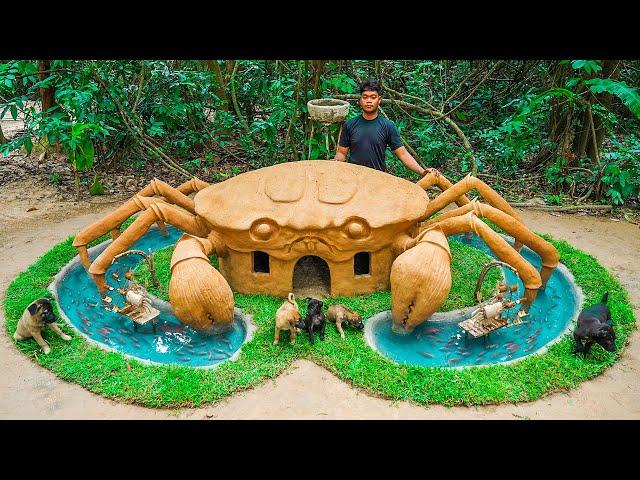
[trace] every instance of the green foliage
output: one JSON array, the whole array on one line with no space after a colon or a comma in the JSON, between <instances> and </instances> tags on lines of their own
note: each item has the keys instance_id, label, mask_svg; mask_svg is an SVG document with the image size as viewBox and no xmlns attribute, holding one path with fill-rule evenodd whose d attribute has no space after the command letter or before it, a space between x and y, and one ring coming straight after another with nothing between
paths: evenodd
<instances>
[{"instance_id":1,"label":"green foliage","mask_svg":"<svg viewBox=\"0 0 640 480\"><path fill-rule=\"evenodd\" d=\"M337 91L341 93L353 93L357 92L358 85L356 81L351 78L351 77L344 73L340 73L329 77L322 80L321 88L323 92L329 90L327 91L333 92Z\"/></svg>"},{"instance_id":2,"label":"green foliage","mask_svg":"<svg viewBox=\"0 0 640 480\"><path fill-rule=\"evenodd\" d=\"M103 195L104 193L104 188L103 186L98 178L97 173L94 177L94 178L93 182L89 188L89 191L91 195Z\"/></svg>"},{"instance_id":3,"label":"green foliage","mask_svg":"<svg viewBox=\"0 0 640 480\"><path fill-rule=\"evenodd\" d=\"M548 194L543 197L546 203L550 205L560 205L562 202L562 195L558 194Z\"/></svg>"},{"instance_id":4,"label":"green foliage","mask_svg":"<svg viewBox=\"0 0 640 480\"><path fill-rule=\"evenodd\" d=\"M52 172L49 177L49 178L54 185L56 186L60 186L62 178L60 173L56 172Z\"/></svg>"},{"instance_id":5,"label":"green foliage","mask_svg":"<svg viewBox=\"0 0 640 480\"><path fill-rule=\"evenodd\" d=\"M580 98L572 91L562 88L551 88L537 94L530 92L519 101L518 109L514 115L506 119L498 129L498 131L505 134L505 158L507 165L514 165L524 158L526 153L534 153L540 147L539 130L538 126L546 116L546 112L540 108L552 98L562 98L570 104L575 104Z\"/></svg>"},{"instance_id":6,"label":"green foliage","mask_svg":"<svg viewBox=\"0 0 640 480\"><path fill-rule=\"evenodd\" d=\"M87 124L73 124L71 131L71 137L64 145L67 151L69 161L74 170L87 170L93 166L94 156L94 149L92 140L86 134L86 132L91 126Z\"/></svg>"},{"instance_id":7,"label":"green foliage","mask_svg":"<svg viewBox=\"0 0 640 480\"><path fill-rule=\"evenodd\" d=\"M555 161L549 165L545 171L545 175L549 181L555 184L561 184L571 182L566 172L567 160L563 157L556 157Z\"/></svg>"},{"instance_id":8,"label":"green foliage","mask_svg":"<svg viewBox=\"0 0 640 480\"><path fill-rule=\"evenodd\" d=\"M138 169L160 161L150 142L188 171L207 180L223 178L220 167L236 163L238 156L255 168L297 159L315 158L332 158L335 153L339 126L331 124L328 150L324 130L316 124L312 138L306 103L315 96L328 97L357 93L358 78L383 75L383 98L401 100L432 111L452 112L448 118L470 142L465 145L448 120L394 104L384 103L384 109L424 165L437 167L451 177L469 172L473 158L481 171L513 173L540 165L540 170L550 169L550 176L570 175L566 182L553 182L554 186L585 185L590 175L573 173L565 168L554 171L554 152L558 148L550 142L551 107L561 104L574 111L573 123L583 114L589 96L607 92L621 100L608 109L590 100L593 115L602 123L608 137L640 131L640 97L636 88L640 81L638 61L625 61L617 68L617 80L603 77L603 64L595 60L566 60L569 76L563 86L551 88L555 62L514 60L505 62L487 78L486 73L498 63L480 60L300 61L239 60L235 61L125 61L52 60L51 69L41 81L36 60L0 61L0 112L12 119L24 118L25 131L0 147L2 154L21 148L30 153L37 142L58 143L67 154L71 168L80 173L100 165L106 158L115 169L120 162ZM616 201L634 199L624 173L621 178L613 167L597 172L595 166L580 159L579 166L606 176ZM40 112L38 102L40 88L54 88L56 104L47 112ZM413 174L390 154L389 171L414 181ZM357 102L353 100L348 119L361 114ZM618 166L635 178L630 161ZM232 92L239 109L232 103Z\"/></svg>"},{"instance_id":9,"label":"green foliage","mask_svg":"<svg viewBox=\"0 0 640 480\"><path fill-rule=\"evenodd\" d=\"M618 205L623 203L629 197L636 195L640 192L640 142L635 134L629 134L622 143L615 138L611 139L612 144L617 148L605 153L602 159L606 162L604 165L601 181L607 188L605 194L613 203Z\"/></svg>"},{"instance_id":10,"label":"green foliage","mask_svg":"<svg viewBox=\"0 0 640 480\"><path fill-rule=\"evenodd\" d=\"M457 155L461 155L459 148L456 144L449 141L441 136L436 125L432 123L427 125L422 129L416 129L410 134L411 143L417 145L416 151L423 160L425 164L433 167L438 168L446 164L447 160L453 158Z\"/></svg>"},{"instance_id":11,"label":"green foliage","mask_svg":"<svg viewBox=\"0 0 640 480\"><path fill-rule=\"evenodd\" d=\"M586 74L601 72L602 68L598 61L590 60L575 60L571 62L572 69L577 70L584 70Z\"/></svg>"},{"instance_id":12,"label":"green foliage","mask_svg":"<svg viewBox=\"0 0 640 480\"><path fill-rule=\"evenodd\" d=\"M640 96L637 89L629 86L623 81L616 81L609 78L594 78L585 81L585 84L589 86L591 91L596 94L606 92L614 95L620 98L627 107L635 114L637 118L640 118Z\"/></svg>"}]
</instances>

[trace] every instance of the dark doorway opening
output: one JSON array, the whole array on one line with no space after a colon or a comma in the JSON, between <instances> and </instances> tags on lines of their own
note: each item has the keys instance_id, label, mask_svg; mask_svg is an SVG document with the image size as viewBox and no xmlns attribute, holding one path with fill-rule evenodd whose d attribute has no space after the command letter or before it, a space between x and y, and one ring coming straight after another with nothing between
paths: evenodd
<instances>
[{"instance_id":1,"label":"dark doorway opening","mask_svg":"<svg viewBox=\"0 0 640 480\"><path fill-rule=\"evenodd\" d=\"M354 257L354 275L365 275L370 274L370 253L366 252L358 252Z\"/></svg>"},{"instance_id":2,"label":"dark doorway opening","mask_svg":"<svg viewBox=\"0 0 640 480\"><path fill-rule=\"evenodd\" d=\"M257 273L270 273L269 259L269 255L267 253L260 251L253 251L253 271Z\"/></svg>"},{"instance_id":3,"label":"dark doorway opening","mask_svg":"<svg viewBox=\"0 0 640 480\"><path fill-rule=\"evenodd\" d=\"M325 298L330 295L330 287L331 283L329 266L324 260L316 256L304 256L298 260L294 268L293 275L293 290L297 297L302 298L308 297Z\"/></svg>"}]
</instances>

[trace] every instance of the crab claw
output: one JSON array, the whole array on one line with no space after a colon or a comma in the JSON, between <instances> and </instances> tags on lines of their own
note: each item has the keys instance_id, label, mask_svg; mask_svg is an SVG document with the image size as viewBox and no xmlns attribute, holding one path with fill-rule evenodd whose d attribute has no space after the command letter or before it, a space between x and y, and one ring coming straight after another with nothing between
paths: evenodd
<instances>
[{"instance_id":1,"label":"crab claw","mask_svg":"<svg viewBox=\"0 0 640 480\"><path fill-rule=\"evenodd\" d=\"M217 334L228 330L232 327L234 303L233 294L226 280L215 268L211 266L207 255L213 251L213 246L209 240L195 237L185 234L181 238L177 244L171 260L171 278L169 290L170 302L177 317L185 324L201 333L210 334Z\"/></svg>"},{"instance_id":2,"label":"crab claw","mask_svg":"<svg viewBox=\"0 0 640 480\"><path fill-rule=\"evenodd\" d=\"M435 230L430 230L418 237L416 246L407 250L396 258L392 265L390 278L393 322L392 329L395 333L408 334L418 325L425 321L443 305L451 287L451 273L450 269L451 255L446 237L442 232Z\"/></svg>"}]
</instances>

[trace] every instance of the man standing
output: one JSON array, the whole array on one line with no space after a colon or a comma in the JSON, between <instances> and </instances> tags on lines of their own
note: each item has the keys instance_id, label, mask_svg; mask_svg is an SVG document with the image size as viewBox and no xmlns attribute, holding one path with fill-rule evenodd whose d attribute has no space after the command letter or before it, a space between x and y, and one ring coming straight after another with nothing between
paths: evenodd
<instances>
[{"instance_id":1,"label":"man standing","mask_svg":"<svg viewBox=\"0 0 640 480\"><path fill-rule=\"evenodd\" d=\"M381 102L381 88L378 81L370 79L363 82L360 86L360 97L359 102L363 114L353 118L345 123L339 141L339 145L334 160L339 161L346 161L347 155L350 151L350 162L386 172L385 157L387 145L407 168L422 176L430 172L438 174L438 170L430 168L423 169L402 144L398 130L394 123L389 120L378 115L378 108Z\"/></svg>"}]
</instances>

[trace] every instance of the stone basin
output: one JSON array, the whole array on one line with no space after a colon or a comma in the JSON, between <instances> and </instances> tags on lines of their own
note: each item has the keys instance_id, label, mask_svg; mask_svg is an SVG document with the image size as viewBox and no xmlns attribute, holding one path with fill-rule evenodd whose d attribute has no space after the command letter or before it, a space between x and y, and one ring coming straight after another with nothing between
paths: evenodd
<instances>
[{"instance_id":1,"label":"stone basin","mask_svg":"<svg viewBox=\"0 0 640 480\"><path fill-rule=\"evenodd\" d=\"M309 115L312 119L324 123L339 123L344 121L348 113L350 104L346 101L335 99L315 99L309 101L307 104Z\"/></svg>"}]
</instances>

